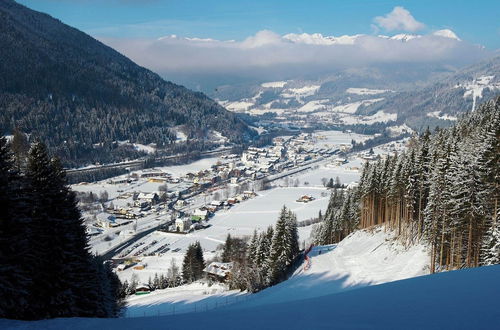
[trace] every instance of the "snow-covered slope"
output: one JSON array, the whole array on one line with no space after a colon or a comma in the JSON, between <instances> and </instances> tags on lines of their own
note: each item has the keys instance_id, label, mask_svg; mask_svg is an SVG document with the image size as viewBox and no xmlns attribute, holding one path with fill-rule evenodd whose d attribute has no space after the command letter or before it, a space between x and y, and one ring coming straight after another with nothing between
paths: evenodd
<instances>
[{"instance_id":1,"label":"snow-covered slope","mask_svg":"<svg viewBox=\"0 0 500 330\"><path fill-rule=\"evenodd\" d=\"M311 259L310 267L306 271L304 266L300 267L290 279L256 294L252 295L245 305L254 306L316 297L340 292L366 286L404 279L428 274L429 257L427 248L422 244L418 244L407 249L398 241L394 240L392 233L386 233L382 228L378 228L373 231L363 230L357 231L346 238L336 246L319 246L314 248L309 255Z\"/></svg>"},{"instance_id":2,"label":"snow-covered slope","mask_svg":"<svg viewBox=\"0 0 500 330\"><path fill-rule=\"evenodd\" d=\"M292 275L290 279L277 285L252 295L235 292L224 292L223 288L219 286L208 287L197 283L176 288L155 291L149 295L136 297L132 296L128 301L127 316L148 316L161 314L180 313L189 313L201 309L215 309L222 305L245 306L253 306L280 303L294 300L310 298L337 293L362 287L428 274L429 255L426 246L420 244L407 248L403 247L400 242L393 239L393 234L384 232L382 227L374 230L366 230L358 231L349 236L337 245L325 246L317 246L309 253L310 263L305 263ZM234 303L244 300L244 304ZM306 264L310 265L307 270Z\"/></svg>"},{"instance_id":3,"label":"snow-covered slope","mask_svg":"<svg viewBox=\"0 0 500 330\"><path fill-rule=\"evenodd\" d=\"M199 313L160 317L108 319L60 319L31 322L0 320L0 328L5 329L142 329L205 329L301 329L429 329L495 329L500 323L500 314L498 310L498 294L500 290L500 265L449 272L415 278L309 299L300 300L278 304L255 306L237 309L231 308Z\"/></svg>"}]
</instances>

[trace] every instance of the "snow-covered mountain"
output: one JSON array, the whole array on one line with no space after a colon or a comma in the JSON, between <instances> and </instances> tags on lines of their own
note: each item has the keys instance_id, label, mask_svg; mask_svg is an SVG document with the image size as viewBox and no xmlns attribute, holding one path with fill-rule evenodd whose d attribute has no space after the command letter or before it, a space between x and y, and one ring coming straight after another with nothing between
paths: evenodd
<instances>
[{"instance_id":1,"label":"snow-covered mountain","mask_svg":"<svg viewBox=\"0 0 500 330\"><path fill-rule=\"evenodd\" d=\"M290 33L283 36L282 38L291 42L315 45L353 45L360 41L363 38L373 38L373 36L363 34L335 36L325 36L320 33L312 33L314 34L304 33L298 34ZM406 42L410 42L412 40L422 38L424 35L404 34L398 34L393 36L379 35L374 37L377 38L395 40ZM434 32L427 37L438 37L451 39L457 41L462 41L452 30L446 29L442 29Z\"/></svg>"},{"instance_id":2,"label":"snow-covered mountain","mask_svg":"<svg viewBox=\"0 0 500 330\"><path fill-rule=\"evenodd\" d=\"M421 130L428 126L447 126L463 113L475 110L479 104L500 95L500 55L493 58L459 71L443 78L436 82L412 91L405 91L391 95L382 101L375 104L368 105L365 110L369 113L375 113L382 111L389 113L397 113L399 120L405 123L414 129Z\"/></svg>"},{"instance_id":3,"label":"snow-covered mountain","mask_svg":"<svg viewBox=\"0 0 500 330\"><path fill-rule=\"evenodd\" d=\"M317 125L345 126L383 124L395 125L406 124L412 128L419 130L429 126L446 126L451 124L461 113L475 109L478 104L500 93L500 56L460 70L445 66L409 66L392 64L344 70L332 75L327 75L314 79L296 78L277 81L220 86L211 94L221 105L234 112L258 116L303 127L311 127ZM406 43L419 36L409 35L399 35L391 37ZM446 38L456 38L452 31L442 30L435 33L446 35ZM316 35L314 40L323 40L322 35Z\"/></svg>"}]
</instances>

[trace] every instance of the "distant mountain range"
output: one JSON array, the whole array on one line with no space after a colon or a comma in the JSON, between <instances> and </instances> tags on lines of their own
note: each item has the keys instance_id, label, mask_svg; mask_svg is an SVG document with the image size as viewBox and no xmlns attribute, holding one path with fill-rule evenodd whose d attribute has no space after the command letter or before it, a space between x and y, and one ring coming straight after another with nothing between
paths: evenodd
<instances>
[{"instance_id":1,"label":"distant mountain range","mask_svg":"<svg viewBox=\"0 0 500 330\"><path fill-rule=\"evenodd\" d=\"M403 64L392 64L346 69L335 75L327 75L317 79L305 79L301 78L255 84L255 83L220 86L210 95L232 111L254 115L260 115L297 126L311 126L322 124L341 126L360 125L364 127L372 125L394 126L405 129L422 130L427 127L448 126L462 113L473 110L478 104L500 93L500 55L463 69L448 68L444 65L432 65L424 64L407 66ZM451 31L437 31L450 36L454 37ZM400 40L408 40L408 36L399 35Z\"/></svg>"},{"instance_id":2,"label":"distant mountain range","mask_svg":"<svg viewBox=\"0 0 500 330\"><path fill-rule=\"evenodd\" d=\"M253 137L256 133L234 115L203 94L163 80L156 74L136 64L116 51L82 32L64 24L48 15L31 10L11 0L1 0L0 5L0 134L8 135L18 126L22 131L45 141L54 152L62 157L66 164L78 165L98 161L111 161L138 155L134 150L125 150L118 141L127 141L138 144L155 144L160 147L179 146L178 136L190 138L190 148L206 148L209 136L225 137L227 141L239 143Z\"/></svg>"}]
</instances>

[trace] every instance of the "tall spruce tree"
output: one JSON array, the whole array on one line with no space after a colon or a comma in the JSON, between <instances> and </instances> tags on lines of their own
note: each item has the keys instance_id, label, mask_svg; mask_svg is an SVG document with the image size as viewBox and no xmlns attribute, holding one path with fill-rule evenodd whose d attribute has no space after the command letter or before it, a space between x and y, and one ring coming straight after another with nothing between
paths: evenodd
<instances>
[{"instance_id":1,"label":"tall spruce tree","mask_svg":"<svg viewBox=\"0 0 500 330\"><path fill-rule=\"evenodd\" d=\"M186 283L190 283L195 281L199 279L203 276L204 262L203 251L199 242L197 242L190 245L187 250L183 262L182 275L183 279Z\"/></svg>"},{"instance_id":2,"label":"tall spruce tree","mask_svg":"<svg viewBox=\"0 0 500 330\"><path fill-rule=\"evenodd\" d=\"M30 298L28 289L31 282L31 274L35 270L31 268L32 263L30 240L31 234L29 230L31 223L29 216L29 200L25 194L26 190L25 183L14 165L13 156L4 137L0 137L0 298L0 318L24 318L29 308Z\"/></svg>"}]
</instances>

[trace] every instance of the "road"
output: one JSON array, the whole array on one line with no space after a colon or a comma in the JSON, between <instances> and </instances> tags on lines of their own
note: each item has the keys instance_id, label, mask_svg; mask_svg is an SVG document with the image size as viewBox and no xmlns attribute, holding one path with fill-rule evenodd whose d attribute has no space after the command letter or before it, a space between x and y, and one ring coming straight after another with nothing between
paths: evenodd
<instances>
[{"instance_id":1,"label":"road","mask_svg":"<svg viewBox=\"0 0 500 330\"><path fill-rule=\"evenodd\" d=\"M97 166L88 167L73 169L67 169L66 172L68 174L82 172L90 172L97 171L102 169L117 168L124 168L128 167L133 168L139 168L143 166L146 160L144 159L122 162L113 164L95 165ZM234 148L230 147L223 148L209 151L201 152L200 154L200 158L205 158L210 156L214 156L228 153ZM177 158L187 156L187 154L178 154L176 155L167 156L159 157L155 158L156 161L163 161Z\"/></svg>"}]
</instances>

